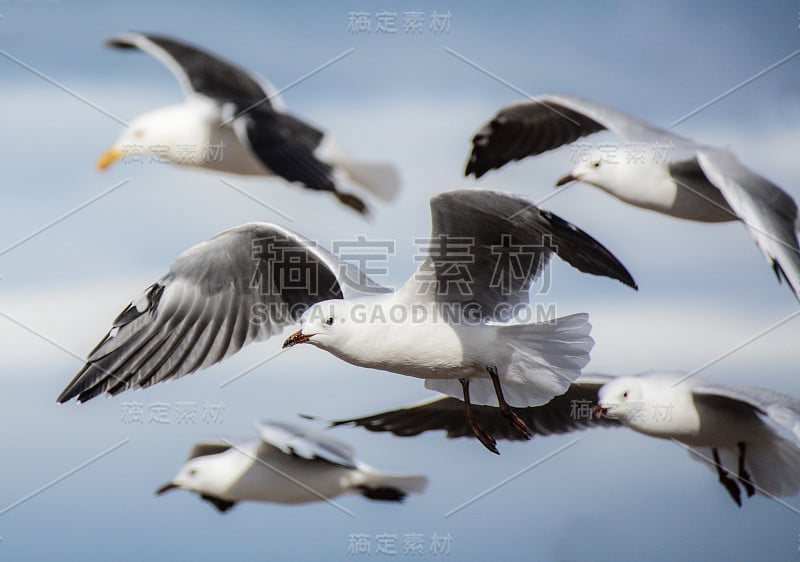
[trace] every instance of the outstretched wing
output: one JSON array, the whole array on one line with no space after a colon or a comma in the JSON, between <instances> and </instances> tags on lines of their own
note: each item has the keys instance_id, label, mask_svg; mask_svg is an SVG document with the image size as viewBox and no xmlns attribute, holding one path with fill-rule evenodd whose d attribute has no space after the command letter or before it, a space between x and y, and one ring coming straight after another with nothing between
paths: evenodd
<instances>
[{"instance_id":1,"label":"outstretched wing","mask_svg":"<svg viewBox=\"0 0 800 562\"><path fill-rule=\"evenodd\" d=\"M200 94L224 103L234 103L239 111L256 104L260 107L282 108L282 103L277 97L277 93L271 85L260 80L232 63L211 54L193 45L160 35L126 32L106 42L109 47L123 49L137 49L152 56L167 67L178 80L187 95Z\"/></svg>"},{"instance_id":2,"label":"outstretched wing","mask_svg":"<svg viewBox=\"0 0 800 562\"><path fill-rule=\"evenodd\" d=\"M244 133L246 143L267 169L290 182L299 182L309 189L336 192L333 167L316 157L315 152L322 141L324 133L288 114L257 108L243 116L244 130L237 128L237 134L241 137Z\"/></svg>"},{"instance_id":3,"label":"outstretched wing","mask_svg":"<svg viewBox=\"0 0 800 562\"><path fill-rule=\"evenodd\" d=\"M499 168L509 162L540 154L570 143L578 139L603 130L609 130L623 140L652 140L661 139L684 142L682 138L619 111L578 97L562 95L542 95L531 101L512 105L500 110L491 121L486 124L477 132L472 141L472 150L465 171L465 176L472 174L479 178L490 170Z\"/></svg>"},{"instance_id":4,"label":"outstretched wing","mask_svg":"<svg viewBox=\"0 0 800 562\"><path fill-rule=\"evenodd\" d=\"M210 442L199 442L194 445L187 459L187 461L195 458L220 454L230 450L232 446L224 443Z\"/></svg>"},{"instance_id":5,"label":"outstretched wing","mask_svg":"<svg viewBox=\"0 0 800 562\"><path fill-rule=\"evenodd\" d=\"M513 195L487 190L456 190L431 198L432 233L427 250L428 256L418 270L397 293L411 300L428 299L432 301L473 306L481 311L481 318L498 319L497 310L506 309L498 305L528 303L530 286L554 254L582 272L614 278L635 289L635 282L625 267L603 246L588 234L552 213L538 208L531 202Z\"/></svg>"},{"instance_id":6,"label":"outstretched wing","mask_svg":"<svg viewBox=\"0 0 800 562\"><path fill-rule=\"evenodd\" d=\"M793 434L794 438L800 441L800 400L768 389L747 386L741 387L729 386L710 383L701 383L692 387L692 391L695 401L704 401L719 405L725 401L728 408L753 411L767 418L773 424Z\"/></svg>"},{"instance_id":7,"label":"outstretched wing","mask_svg":"<svg viewBox=\"0 0 800 562\"><path fill-rule=\"evenodd\" d=\"M294 323L309 306L323 300L387 291L366 277L357 267L345 264L314 243L290 231L269 223L250 223L229 230L184 252L173 264L169 273L148 288L142 296L126 307L114 322L110 331L88 356L87 362L57 399L62 403L76 396L79 401L86 401L104 392L116 394L130 388L140 388L190 373L220 361L253 341L266 339L282 331L286 325Z\"/></svg>"},{"instance_id":8,"label":"outstretched wing","mask_svg":"<svg viewBox=\"0 0 800 562\"><path fill-rule=\"evenodd\" d=\"M255 425L262 441L266 446L277 448L284 453L308 460L321 460L349 468L356 468L358 463L353 449L348 445L336 439L318 432L308 430L296 425L282 422L263 421Z\"/></svg>"},{"instance_id":9,"label":"outstretched wing","mask_svg":"<svg viewBox=\"0 0 800 562\"><path fill-rule=\"evenodd\" d=\"M620 425L617 420L605 417L595 420L590 417L591 407L597 404L598 388L614 378L601 375L585 375L572 384L565 394L556 397L542 406L514 409L535 435L561 434L598 426L615 427ZM415 436L428 431L443 430L448 438L474 437L465 420L464 402L453 398L445 397L426 401L417 405L358 418L333 421L332 426L355 424L370 431L389 432L402 437ZM496 438L503 440L522 440L521 436L514 430L496 407L472 405L473 413L478 424Z\"/></svg>"},{"instance_id":10,"label":"outstretched wing","mask_svg":"<svg viewBox=\"0 0 800 562\"><path fill-rule=\"evenodd\" d=\"M744 223L755 242L773 268L779 279L785 279L799 300L800 298L800 249L795 226L798 215L797 205L790 195L765 178L753 172L739 162L733 154L726 150L705 149L697 152L697 161L703 172L710 182L720 190L726 201Z\"/></svg>"}]
</instances>

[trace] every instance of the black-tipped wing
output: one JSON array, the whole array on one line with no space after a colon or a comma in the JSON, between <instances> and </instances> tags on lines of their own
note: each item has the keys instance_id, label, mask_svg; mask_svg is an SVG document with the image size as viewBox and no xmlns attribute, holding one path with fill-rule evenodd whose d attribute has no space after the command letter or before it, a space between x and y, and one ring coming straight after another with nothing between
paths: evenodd
<instances>
[{"instance_id":1,"label":"black-tipped wing","mask_svg":"<svg viewBox=\"0 0 800 562\"><path fill-rule=\"evenodd\" d=\"M234 103L239 111L256 104L260 107L270 107L270 97L277 95L269 84L263 84L247 72L233 64L190 44L159 35L128 32L120 34L106 43L110 47L124 49L138 49L152 56L167 67L176 77L187 94L196 93L209 97L224 103Z\"/></svg>"},{"instance_id":2,"label":"black-tipped wing","mask_svg":"<svg viewBox=\"0 0 800 562\"><path fill-rule=\"evenodd\" d=\"M613 378L597 375L587 375L574 382L565 394L557 396L543 406L513 409L525 421L534 435L560 434L600 426L619 427L619 421L604 417L594 421L591 417L591 408L597 404L597 394L600 387ZM434 399L418 405L359 418L332 421L333 426L353 424L374 432L389 432L402 437L414 436L429 431L444 430L448 438L474 437L465 420L464 405L462 401L450 397ZM477 423L497 439L504 440L523 440L496 407L472 405L473 414Z\"/></svg>"},{"instance_id":3,"label":"black-tipped wing","mask_svg":"<svg viewBox=\"0 0 800 562\"><path fill-rule=\"evenodd\" d=\"M557 95L542 95L532 101L509 106L499 111L494 118L478 131L472 141L472 150L465 171L466 177L473 173L477 179L490 170L499 168L509 162L540 154L570 143L578 139L606 129L623 139L649 140L658 138L681 139L675 135L611 108L573 96Z\"/></svg>"},{"instance_id":4,"label":"black-tipped wing","mask_svg":"<svg viewBox=\"0 0 800 562\"><path fill-rule=\"evenodd\" d=\"M170 272L121 313L106 336L89 355L87 362L58 398L59 403L75 398L85 401L105 392L116 394L130 388L140 388L190 373L220 361L253 341L266 339L282 331L286 325L294 323L308 307L319 301L386 290L369 280L357 267L343 263L314 243L290 231L268 223L250 223L229 230L184 252L172 266Z\"/></svg>"},{"instance_id":5,"label":"black-tipped wing","mask_svg":"<svg viewBox=\"0 0 800 562\"><path fill-rule=\"evenodd\" d=\"M234 502L206 494L200 494L201 499L208 502L216 508L220 513L225 513L231 509L235 506L237 502Z\"/></svg>"},{"instance_id":6,"label":"black-tipped wing","mask_svg":"<svg viewBox=\"0 0 800 562\"><path fill-rule=\"evenodd\" d=\"M552 213L538 208L531 202L513 195L487 190L455 190L431 198L432 234L425 249L429 255L417 271L401 289L411 299L428 298L437 302L458 303L480 313L482 318L496 319L498 312L508 311L506 306L529 302L529 288L554 253L582 272L614 278L635 289L635 282L625 267L603 246L588 234Z\"/></svg>"},{"instance_id":7,"label":"black-tipped wing","mask_svg":"<svg viewBox=\"0 0 800 562\"><path fill-rule=\"evenodd\" d=\"M785 279L798 299L800 299L800 250L796 230L798 211L797 205L791 196L769 180L753 172L739 162L733 154L726 150L707 149L697 152L697 162L710 183L719 189L729 205L742 220L756 244L770 263L779 279Z\"/></svg>"},{"instance_id":8,"label":"black-tipped wing","mask_svg":"<svg viewBox=\"0 0 800 562\"><path fill-rule=\"evenodd\" d=\"M322 140L324 133L288 114L271 111L254 110L242 117L245 123L246 142L253 152L266 167L275 174L291 182L299 182L309 189L336 192L333 167L317 158L314 152Z\"/></svg>"}]
</instances>

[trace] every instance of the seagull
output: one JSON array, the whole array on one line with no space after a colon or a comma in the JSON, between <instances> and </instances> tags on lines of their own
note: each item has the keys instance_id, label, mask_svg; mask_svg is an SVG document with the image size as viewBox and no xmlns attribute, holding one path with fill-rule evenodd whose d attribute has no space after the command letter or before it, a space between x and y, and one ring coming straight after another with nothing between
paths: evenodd
<instances>
[{"instance_id":1,"label":"seagull","mask_svg":"<svg viewBox=\"0 0 800 562\"><path fill-rule=\"evenodd\" d=\"M426 387L464 400L467 421L483 445L497 454L494 439L473 420L471 403L497 405L518 433L529 436L529 430L509 406L539 405L564 392L588 362L593 342L586 313L537 322L524 315L530 311L529 289L554 253L580 271L610 277L636 289L636 283L622 264L603 246L577 227L517 196L492 191L458 190L438 195L431 200L432 230L428 255L411 278L395 292L376 284L355 266L345 264L308 239L271 223L250 223L231 229L179 256L167 274L121 312L108 333L58 399L86 401L102 393L115 394L184 375L222 360L252 341L266 339L297 321L301 328L284 341L283 348L308 342L352 364L424 379Z\"/></svg>"},{"instance_id":2,"label":"seagull","mask_svg":"<svg viewBox=\"0 0 800 562\"><path fill-rule=\"evenodd\" d=\"M260 438L238 444L227 442L201 442L194 446L186 462L172 480L158 489L157 496L175 489L184 489L198 494L221 512L225 513L241 501L256 501L281 504L299 504L330 500L345 494L359 494L369 499L396 502L402 502L408 494L425 492L428 480L424 476L392 474L379 471L357 459L352 448L334 438L287 423L265 421L255 425Z\"/></svg>"},{"instance_id":3,"label":"seagull","mask_svg":"<svg viewBox=\"0 0 800 562\"><path fill-rule=\"evenodd\" d=\"M620 427L619 421L606 415L596 415L594 408L597 404L597 393L602 386L615 378L610 376L595 374L582 374L565 392L540 406L513 408L517 415L524 420L533 435L544 436L600 427ZM375 432L390 432L396 436L411 437L430 431L445 431L448 438L475 437L464 419L462 402L455 398L438 396L410 406L357 418L330 421L330 427L353 425ZM477 422L498 440L518 441L525 439L509 426L496 406L476 405L473 409L473 414ZM306 419L319 420L319 418L305 415Z\"/></svg>"},{"instance_id":4,"label":"seagull","mask_svg":"<svg viewBox=\"0 0 800 562\"><path fill-rule=\"evenodd\" d=\"M330 135L283 111L283 104L273 86L240 68L193 45L159 35L126 32L108 41L107 46L120 49L137 49L150 55L166 66L181 84L186 100L182 103L156 109L134 119L108 151L98 159L98 169L105 169L124 156L136 158L147 152L154 160L243 175L278 176L313 190L332 192L341 203L365 215L369 210L361 197L340 190L339 185L347 181L358 184L380 199L390 201L396 196L400 186L399 174L391 164L352 160Z\"/></svg>"},{"instance_id":5,"label":"seagull","mask_svg":"<svg viewBox=\"0 0 800 562\"><path fill-rule=\"evenodd\" d=\"M543 95L530 101L501 109L493 119L479 130L472 140L472 151L464 173L479 178L490 170L499 168L509 162L540 154L600 131L608 130L627 146L642 146L647 150L638 157L610 156L599 150L590 150L587 158L578 158L572 170L556 182L559 187L578 180L590 184L630 204L679 218L703 222L742 221L779 279L786 280L796 297L800 300L800 252L796 230L800 227L797 205L791 196L775 184L746 167L728 150L700 144L616 110L581 98L564 95Z\"/></svg>"},{"instance_id":6,"label":"seagull","mask_svg":"<svg viewBox=\"0 0 800 562\"><path fill-rule=\"evenodd\" d=\"M782 497L800 494L800 400L764 388L721 385L675 372L652 372L638 375L616 377L598 374L586 374L577 379L564 394L541 406L515 409L516 414L538 435L560 434L593 427L592 418L596 419L598 427L627 427L646 436L677 441L686 447L692 458L712 468L734 502L741 507L743 490L750 498L756 493L769 497ZM471 436L454 399L445 397L426 401L418 405L358 418L333 421L332 426L353 424L375 432L387 431L399 436L414 436L426 431L445 430L447 437ZM474 412L484 426L490 428L498 439L519 440L517 433L504 430L503 417L497 407L481 406Z\"/></svg>"}]
</instances>

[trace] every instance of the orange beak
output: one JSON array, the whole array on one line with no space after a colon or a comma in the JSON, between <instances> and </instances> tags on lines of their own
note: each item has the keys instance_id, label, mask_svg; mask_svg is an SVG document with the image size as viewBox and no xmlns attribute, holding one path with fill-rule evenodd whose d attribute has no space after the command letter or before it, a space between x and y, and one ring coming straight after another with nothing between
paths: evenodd
<instances>
[{"instance_id":1,"label":"orange beak","mask_svg":"<svg viewBox=\"0 0 800 562\"><path fill-rule=\"evenodd\" d=\"M98 159L97 164L97 170L104 170L111 166L115 162L124 156L124 151L117 149L111 149L105 153Z\"/></svg>"}]
</instances>

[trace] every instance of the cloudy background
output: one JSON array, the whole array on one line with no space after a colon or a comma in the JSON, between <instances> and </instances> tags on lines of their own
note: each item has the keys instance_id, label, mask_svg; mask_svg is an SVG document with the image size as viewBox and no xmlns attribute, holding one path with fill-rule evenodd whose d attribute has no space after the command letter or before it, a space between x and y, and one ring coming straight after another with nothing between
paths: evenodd
<instances>
[{"instance_id":1,"label":"cloudy background","mask_svg":"<svg viewBox=\"0 0 800 562\"><path fill-rule=\"evenodd\" d=\"M336 419L400 406L429 396L420 381L348 366L309 346L283 354L222 389L219 385L277 351L280 340L253 346L222 364L176 382L81 405L56 405L55 398L124 305L165 272L179 252L227 228L252 220L276 221L325 244L360 236L397 243L381 282L398 285L416 269L414 238L429 233L428 198L438 192L464 186L496 188L539 199L552 193L554 181L571 167L569 148L491 172L478 182L461 177L472 133L501 107L524 96L445 51L449 48L529 94L555 92L582 95L666 126L800 49L799 3L607 3L379 2L299 3L289 8L244 2L172 4L141 2L125 6L64 1L0 2L0 124L0 276L0 450L0 559L347 559L350 535L369 534L374 558L379 534L396 535L400 555L405 533L424 534L426 557L434 534L451 537L451 559L796 559L800 542L800 498L789 498L786 505L758 496L737 510L712 473L671 442L653 440L622 430L599 430L502 445L499 458L468 440L446 441L440 433L405 440L352 428L335 430L371 465L430 476L429 492L400 505L372 503L354 496L340 499L352 517L324 503L297 507L243 504L224 516L186 492L155 498L153 491L176 472L193 442L204 438L251 436L253 418L293 420L300 411ZM611 280L587 276L554 262L551 291L543 298L562 314L589 311L597 343L589 370L619 375L657 369L691 371L713 361L794 313L798 302L773 274L741 224L697 225L629 207L592 188L576 184L543 205L582 227L610 248L628 267L641 287L638 294ZM159 32L197 43L284 86L350 48L353 53L283 94L290 111L332 132L358 157L394 160L403 173L404 192L394 205L378 205L371 221L361 219L329 198L272 180L224 177L292 219L285 219L223 184L216 174L155 164L121 164L102 174L93 165L122 129L106 112L126 121L155 107L181 101L180 89L168 71L146 55L105 50L103 41L124 29ZM741 160L800 198L800 62L798 55L676 126L677 133L735 149ZM800 397L797 366L800 319L794 318L703 370L702 375L717 382L757 384ZM398 33L349 33L348 14L358 11L397 13ZM125 423L133 402L148 411L153 404L168 404L170 423ZM403 12L423 11L426 29L418 35L402 33ZM197 423L178 423L175 409L180 401L199 405ZM449 32L435 34L429 27L432 12L452 13ZM522 474L449 517L452 509L523 470ZM102 197L28 240L19 242L106 191ZM221 409L215 420L201 418L205 405ZM578 442L541 464L531 466L579 438Z\"/></svg>"}]
</instances>

